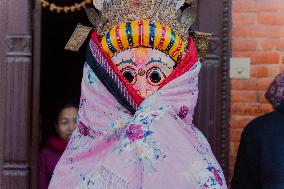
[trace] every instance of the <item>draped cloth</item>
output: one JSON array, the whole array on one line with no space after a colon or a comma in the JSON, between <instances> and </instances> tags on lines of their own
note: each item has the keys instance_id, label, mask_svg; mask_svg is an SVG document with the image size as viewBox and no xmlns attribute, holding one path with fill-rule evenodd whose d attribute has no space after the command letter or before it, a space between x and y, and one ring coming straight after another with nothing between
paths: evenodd
<instances>
[{"instance_id":1,"label":"draped cloth","mask_svg":"<svg viewBox=\"0 0 284 189\"><path fill-rule=\"evenodd\" d=\"M49 189L139 189L186 189L209 188L220 189L227 188L222 171L211 150L210 146L204 136L192 123L193 115L198 95L198 75L201 66L197 59L195 48L188 56L188 62L177 67L178 72L174 72L158 91L146 99L140 99L113 66L111 61L100 49L100 45L97 36L93 34L87 53L86 63L84 67L81 89L81 98L78 117L78 126L72 135L71 139L54 172Z\"/></svg>"}]
</instances>

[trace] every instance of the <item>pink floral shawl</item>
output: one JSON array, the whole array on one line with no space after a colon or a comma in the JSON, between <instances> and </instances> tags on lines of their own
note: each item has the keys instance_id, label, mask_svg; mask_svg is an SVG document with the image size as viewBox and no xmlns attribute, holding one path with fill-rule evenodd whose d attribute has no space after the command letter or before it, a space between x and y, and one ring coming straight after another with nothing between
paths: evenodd
<instances>
[{"instance_id":1,"label":"pink floral shawl","mask_svg":"<svg viewBox=\"0 0 284 189\"><path fill-rule=\"evenodd\" d=\"M98 78L88 64L85 65L82 86L81 100L78 118L78 127L74 132L65 151L56 167L50 184L49 189L204 189L208 188L221 189L227 188L222 171L211 150L210 146L204 136L192 123L193 114L198 95L198 74L201 66L198 61L193 67L180 76L169 82L154 94L142 102L133 115L125 108L118 101Z\"/></svg>"}]
</instances>

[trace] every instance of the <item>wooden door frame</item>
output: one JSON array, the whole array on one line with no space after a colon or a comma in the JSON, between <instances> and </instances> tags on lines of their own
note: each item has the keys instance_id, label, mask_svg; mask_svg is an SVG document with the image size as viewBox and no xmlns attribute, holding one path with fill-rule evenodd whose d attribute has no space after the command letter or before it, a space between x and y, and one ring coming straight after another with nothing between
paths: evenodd
<instances>
[{"instance_id":1,"label":"wooden door frame","mask_svg":"<svg viewBox=\"0 0 284 189\"><path fill-rule=\"evenodd\" d=\"M222 168L227 179L229 175L229 129L230 107L230 89L229 66L229 60L231 56L231 49L230 45L231 39L230 35L231 21L231 0L214 1L210 0L199 0L197 22L195 25L197 30L209 32L213 32L213 36L206 60L203 64L199 79L199 102L195 113L195 122L206 137L211 145L212 149ZM212 87L207 83L215 85ZM209 6L212 10L207 10ZM212 89L212 93L207 91ZM209 88L204 89L205 85Z\"/></svg>"},{"instance_id":2,"label":"wooden door frame","mask_svg":"<svg viewBox=\"0 0 284 189\"><path fill-rule=\"evenodd\" d=\"M31 184L31 189L37 189L37 162L39 150L39 138L40 116L40 83L41 53L41 16L42 12L41 7L38 3L37 0L33 0L32 23L33 50L32 79L32 100L31 105L32 109L31 124L32 122L31 129Z\"/></svg>"},{"instance_id":3,"label":"wooden door frame","mask_svg":"<svg viewBox=\"0 0 284 189\"><path fill-rule=\"evenodd\" d=\"M223 21L222 19L223 24L222 49L222 55L221 60L222 64L221 93L221 131L222 129L220 140L221 140L221 144L220 148L222 160L220 163L224 170L228 182L229 172L229 148L230 144L229 143L230 137L229 132L230 126L229 122L230 118L231 100L231 85L229 73L230 66L229 61L230 63L231 51L231 36L232 16L231 18L232 10L232 0L224 0L223 3L224 8L223 13Z\"/></svg>"},{"instance_id":4,"label":"wooden door frame","mask_svg":"<svg viewBox=\"0 0 284 189\"><path fill-rule=\"evenodd\" d=\"M6 111L5 111L4 107L6 107L5 99L6 93L6 74L5 49L5 37L7 32L6 27L7 29L7 0L6 1L2 1L2 3L0 3L0 82L0 132L0 181L0 188L4 188L3 178L2 177L3 173L4 157L4 131L3 133L5 126L5 116Z\"/></svg>"},{"instance_id":5,"label":"wooden door frame","mask_svg":"<svg viewBox=\"0 0 284 189\"><path fill-rule=\"evenodd\" d=\"M220 135L220 155L221 159L220 163L222 167L227 180L228 182L229 172L229 134L229 130L230 126L229 125L231 103L231 89L229 73L229 63L231 55L231 32L230 34L232 24L231 13L232 0L223 0L223 17L222 24L223 24L221 44L222 44L221 49L221 88L220 92L221 97L220 106L220 114L221 118L220 121L221 127L220 125L221 130Z\"/></svg>"}]
</instances>

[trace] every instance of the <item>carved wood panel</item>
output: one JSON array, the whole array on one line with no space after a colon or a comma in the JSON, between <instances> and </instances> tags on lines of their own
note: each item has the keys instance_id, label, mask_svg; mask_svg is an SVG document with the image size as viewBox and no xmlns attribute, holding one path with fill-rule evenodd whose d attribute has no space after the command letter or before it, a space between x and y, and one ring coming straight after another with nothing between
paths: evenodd
<instances>
[{"instance_id":1,"label":"carved wood panel","mask_svg":"<svg viewBox=\"0 0 284 189\"><path fill-rule=\"evenodd\" d=\"M31 37L30 0L25 0L19 1L13 0L5 1L1 1L0 5L1 9L0 13L6 20L4 24L1 20L1 24L0 28L5 28L1 33L0 39L1 43L0 50L1 80L0 84L1 90L1 104L0 108L1 132L0 154L1 158L1 173L0 177L1 183L1 188L7 189L12 188L29 188L30 180L30 122L31 82L32 57L31 46L32 39Z\"/></svg>"},{"instance_id":2,"label":"carved wood panel","mask_svg":"<svg viewBox=\"0 0 284 189\"><path fill-rule=\"evenodd\" d=\"M6 98L6 82L2 82L7 80L6 79L6 73L5 52L5 40L7 21L7 0L5 1L1 1L0 6L0 82L1 80L0 84L0 131L1 129L0 136L0 188L4 188L3 172L4 154L4 145L3 147L4 141L4 133L6 114L4 107L6 107L5 96Z\"/></svg>"}]
</instances>

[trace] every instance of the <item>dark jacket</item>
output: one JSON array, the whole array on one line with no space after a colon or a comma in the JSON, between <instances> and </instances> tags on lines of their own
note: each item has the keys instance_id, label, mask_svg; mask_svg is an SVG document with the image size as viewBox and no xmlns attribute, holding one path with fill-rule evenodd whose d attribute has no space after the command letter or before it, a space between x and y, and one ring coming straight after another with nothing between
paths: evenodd
<instances>
[{"instance_id":1,"label":"dark jacket","mask_svg":"<svg viewBox=\"0 0 284 189\"><path fill-rule=\"evenodd\" d=\"M235 166L234 174L231 185L233 189L284 189L284 103L282 103L277 110L257 118L248 124L244 130L242 135Z\"/></svg>"},{"instance_id":2,"label":"dark jacket","mask_svg":"<svg viewBox=\"0 0 284 189\"><path fill-rule=\"evenodd\" d=\"M47 146L41 150L40 155L39 153L38 168L38 188L41 189L47 189L51 178L55 167L65 149L67 145L68 141L55 137L51 137L48 141Z\"/></svg>"}]
</instances>

